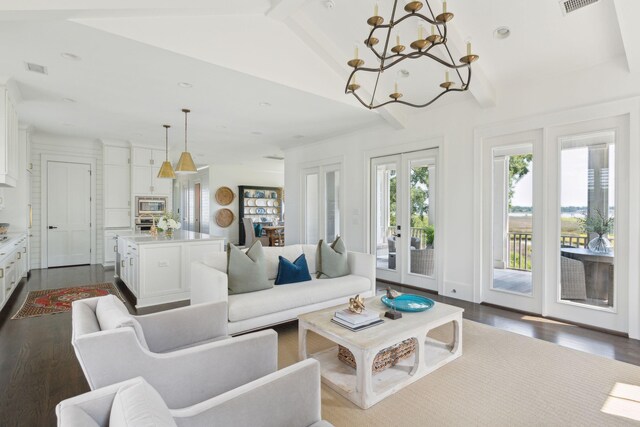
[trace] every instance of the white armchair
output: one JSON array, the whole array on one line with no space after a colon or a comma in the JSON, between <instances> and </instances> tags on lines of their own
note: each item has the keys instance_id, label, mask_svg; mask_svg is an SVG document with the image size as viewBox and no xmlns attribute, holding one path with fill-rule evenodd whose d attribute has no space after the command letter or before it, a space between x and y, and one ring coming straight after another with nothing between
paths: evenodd
<instances>
[{"instance_id":1,"label":"white armchair","mask_svg":"<svg viewBox=\"0 0 640 427\"><path fill-rule=\"evenodd\" d=\"M273 371L264 377L188 407L171 410L164 405L147 404L154 399L146 392L146 399L139 400L143 407L146 403L148 408L134 407L138 421L144 421L146 416L155 420L173 420L178 427L205 427L217 425L224 426L302 427L306 426L321 427L332 426L327 422L321 420L321 403L320 372L319 363L311 358L278 371ZM57 405L56 412L59 427L89 427L93 426L108 427L112 416L112 407L117 395L128 388L139 386L145 379L135 378L130 380L112 385L65 400ZM186 381L174 385L183 393L194 387ZM137 389L149 391L144 386Z\"/></svg>"},{"instance_id":2,"label":"white armchair","mask_svg":"<svg viewBox=\"0 0 640 427\"><path fill-rule=\"evenodd\" d=\"M170 408L184 408L218 395L274 372L277 368L277 335L272 329L231 339L227 334L227 303L209 303L190 306L143 316L131 316L122 302L111 296L74 301L72 305L72 345L89 385L92 390L140 376L156 389ZM116 299L116 311L107 312L97 305L108 302L107 298ZM113 318L126 319L114 328Z\"/></svg>"}]
</instances>

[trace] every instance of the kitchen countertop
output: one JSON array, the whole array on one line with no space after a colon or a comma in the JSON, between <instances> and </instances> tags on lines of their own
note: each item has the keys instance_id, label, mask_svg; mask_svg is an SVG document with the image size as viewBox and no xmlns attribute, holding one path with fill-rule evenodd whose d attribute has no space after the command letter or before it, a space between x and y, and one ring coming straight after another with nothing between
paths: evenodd
<instances>
[{"instance_id":1,"label":"kitchen countertop","mask_svg":"<svg viewBox=\"0 0 640 427\"><path fill-rule=\"evenodd\" d=\"M196 232L178 230L174 232L172 239L164 236L164 233L158 233L158 237L154 237L147 233L125 233L122 235L117 236L125 240L129 240L137 244L161 244L183 242L213 241L220 240L224 240L224 237L220 236L214 236Z\"/></svg>"}]
</instances>

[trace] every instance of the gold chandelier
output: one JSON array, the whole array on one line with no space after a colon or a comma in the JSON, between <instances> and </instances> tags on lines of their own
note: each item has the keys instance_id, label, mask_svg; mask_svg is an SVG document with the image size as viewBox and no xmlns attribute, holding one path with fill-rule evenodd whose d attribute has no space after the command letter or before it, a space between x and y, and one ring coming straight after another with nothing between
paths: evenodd
<instances>
[{"instance_id":1,"label":"gold chandelier","mask_svg":"<svg viewBox=\"0 0 640 427\"><path fill-rule=\"evenodd\" d=\"M352 93L361 104L370 109L375 109L393 103L397 103L419 108L428 106L444 95L451 92L462 92L469 89L471 78L471 64L480 58L471 52L471 42L467 43L467 54L456 63L447 45L447 23L453 19L454 15L447 11L447 2L442 2L442 12L436 16L428 0L408 2L404 8L406 15L396 18L398 0L394 0L393 7L389 24L384 24L384 18L378 15L378 5L376 4L373 16L366 21L372 28L364 43L373 53L379 61L379 65L375 67L364 67L365 62L358 57L358 50L356 46L354 58L346 62L353 69L348 78L345 90L345 94ZM397 81L392 92L388 95L390 99L382 102L376 102L376 94L379 88L381 74L387 70L408 60L432 60L446 68L444 81L439 85L442 90L432 99L418 104L401 100L403 94L399 92ZM396 44L391 46L392 31L409 18L420 19L417 39L410 43L410 50L400 43L400 36L396 35ZM372 73L376 74L375 84L371 93L371 99L367 102L357 92L360 87L356 82L356 76L358 72ZM445 53L445 60L431 53L438 46L442 46ZM431 34L424 38L422 23L431 24ZM450 79L449 69L453 71L460 81L459 85ZM381 53L375 48L383 40ZM467 72L465 79L461 70L466 68ZM426 5L426 14L419 13ZM383 36L376 37L381 31Z\"/></svg>"}]
</instances>

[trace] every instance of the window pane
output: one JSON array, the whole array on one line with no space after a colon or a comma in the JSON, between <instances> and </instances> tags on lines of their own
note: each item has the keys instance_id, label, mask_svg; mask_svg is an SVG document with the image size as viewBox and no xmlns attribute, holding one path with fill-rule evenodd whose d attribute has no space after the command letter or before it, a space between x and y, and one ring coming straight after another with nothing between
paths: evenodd
<instances>
[{"instance_id":1,"label":"window pane","mask_svg":"<svg viewBox=\"0 0 640 427\"><path fill-rule=\"evenodd\" d=\"M560 243L561 247L560 266L560 299L590 305L606 307L613 305L614 276L614 231L613 227L615 211L615 144L615 133L562 138L561 169L561 210L560 214L561 228Z\"/></svg>"}]
</instances>

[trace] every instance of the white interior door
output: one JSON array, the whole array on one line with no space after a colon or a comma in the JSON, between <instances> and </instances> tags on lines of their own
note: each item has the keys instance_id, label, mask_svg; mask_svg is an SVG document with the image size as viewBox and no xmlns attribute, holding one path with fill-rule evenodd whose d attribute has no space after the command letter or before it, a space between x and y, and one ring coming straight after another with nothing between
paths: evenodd
<instances>
[{"instance_id":1,"label":"white interior door","mask_svg":"<svg viewBox=\"0 0 640 427\"><path fill-rule=\"evenodd\" d=\"M438 149L430 149L372 159L371 172L372 251L376 256L378 278L438 292L436 258L439 236L436 231L437 223L436 209L437 165Z\"/></svg>"},{"instance_id":2,"label":"white interior door","mask_svg":"<svg viewBox=\"0 0 640 427\"><path fill-rule=\"evenodd\" d=\"M541 159L542 136L540 132L533 131L494 138L484 141L483 152L483 277L482 298L485 302L533 313L541 314L543 295L540 245L543 240L542 177Z\"/></svg>"},{"instance_id":3,"label":"white interior door","mask_svg":"<svg viewBox=\"0 0 640 427\"><path fill-rule=\"evenodd\" d=\"M91 169L91 164L49 161L47 167L48 188L47 201L47 251L48 267L89 264L91 260Z\"/></svg>"}]
</instances>

